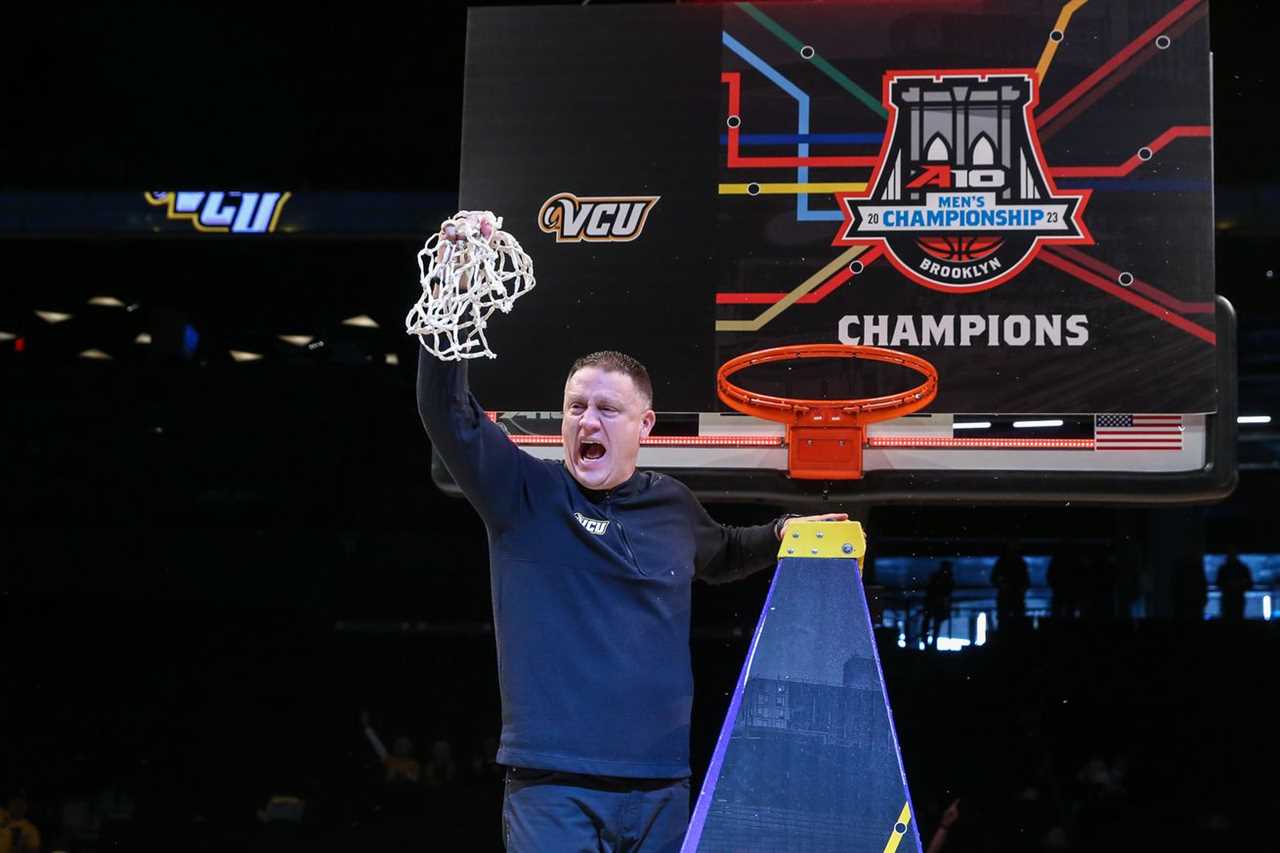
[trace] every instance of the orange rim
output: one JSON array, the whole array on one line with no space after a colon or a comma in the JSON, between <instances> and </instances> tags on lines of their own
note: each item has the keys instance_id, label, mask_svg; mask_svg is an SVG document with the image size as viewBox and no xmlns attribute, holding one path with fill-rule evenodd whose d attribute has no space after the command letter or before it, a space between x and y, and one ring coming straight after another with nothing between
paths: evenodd
<instances>
[{"instance_id":1,"label":"orange rim","mask_svg":"<svg viewBox=\"0 0 1280 853\"><path fill-rule=\"evenodd\" d=\"M938 372L930 362L912 354L879 347L838 344L811 344L777 347L744 354L728 361L717 371L717 393L724 403L739 412L761 418L786 423L827 424L831 426L862 425L911 414L928 405L936 396L938 388ZM904 392L872 398L841 400L813 400L779 397L747 391L729 381L729 377L750 366L806 358L848 358L882 362L906 367L925 376L925 382Z\"/></svg>"}]
</instances>

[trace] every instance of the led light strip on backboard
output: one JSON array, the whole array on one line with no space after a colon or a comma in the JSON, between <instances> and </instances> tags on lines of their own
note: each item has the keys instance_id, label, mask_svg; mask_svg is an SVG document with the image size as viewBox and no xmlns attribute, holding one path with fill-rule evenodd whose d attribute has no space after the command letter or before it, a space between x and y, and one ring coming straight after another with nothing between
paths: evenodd
<instances>
[{"instance_id":1,"label":"led light strip on backboard","mask_svg":"<svg viewBox=\"0 0 1280 853\"><path fill-rule=\"evenodd\" d=\"M1159 446L1144 445L1139 438L1132 444L1099 442L1096 437L983 437L953 435L956 422L953 415L916 416L870 426L863 461L864 470L967 470L1171 472L1197 471L1206 464L1206 415L1177 415L1177 441ZM788 469L783 425L736 415L704 414L699 417L698 434L653 436L641 441L640 467L665 468L740 468ZM512 434L512 440L537 458L560 459L562 452L559 434Z\"/></svg>"}]
</instances>

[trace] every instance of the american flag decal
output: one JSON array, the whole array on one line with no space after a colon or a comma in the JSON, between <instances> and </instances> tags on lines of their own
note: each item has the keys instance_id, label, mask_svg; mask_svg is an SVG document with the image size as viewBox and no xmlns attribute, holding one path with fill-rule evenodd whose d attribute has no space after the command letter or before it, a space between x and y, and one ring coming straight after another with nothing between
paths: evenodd
<instances>
[{"instance_id":1,"label":"american flag decal","mask_svg":"<svg viewBox=\"0 0 1280 853\"><path fill-rule=\"evenodd\" d=\"M1095 416L1095 449L1100 451L1117 450L1140 451L1181 450L1183 445L1183 424L1181 415L1121 414L1101 414Z\"/></svg>"}]
</instances>

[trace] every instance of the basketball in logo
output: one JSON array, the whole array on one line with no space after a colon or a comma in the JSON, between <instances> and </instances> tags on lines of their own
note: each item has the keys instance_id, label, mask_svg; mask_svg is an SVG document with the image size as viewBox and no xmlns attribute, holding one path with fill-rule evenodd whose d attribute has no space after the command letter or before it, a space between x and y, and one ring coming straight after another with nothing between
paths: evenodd
<instances>
[{"instance_id":1,"label":"basketball in logo","mask_svg":"<svg viewBox=\"0 0 1280 853\"><path fill-rule=\"evenodd\" d=\"M949 236L917 238L918 246L932 257L948 261L972 261L984 258L998 250L1004 241L1001 237L978 236Z\"/></svg>"}]
</instances>

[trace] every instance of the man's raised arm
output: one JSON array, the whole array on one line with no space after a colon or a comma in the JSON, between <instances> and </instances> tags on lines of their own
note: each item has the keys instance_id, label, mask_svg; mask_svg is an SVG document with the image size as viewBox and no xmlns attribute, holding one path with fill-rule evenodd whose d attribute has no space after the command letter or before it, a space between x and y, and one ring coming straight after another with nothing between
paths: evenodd
<instances>
[{"instance_id":1,"label":"man's raised arm","mask_svg":"<svg viewBox=\"0 0 1280 853\"><path fill-rule=\"evenodd\" d=\"M427 433L453 479L490 527L502 527L517 511L528 467L534 460L518 448L487 414L468 389L466 361L442 362L420 348L417 389L418 410Z\"/></svg>"}]
</instances>

